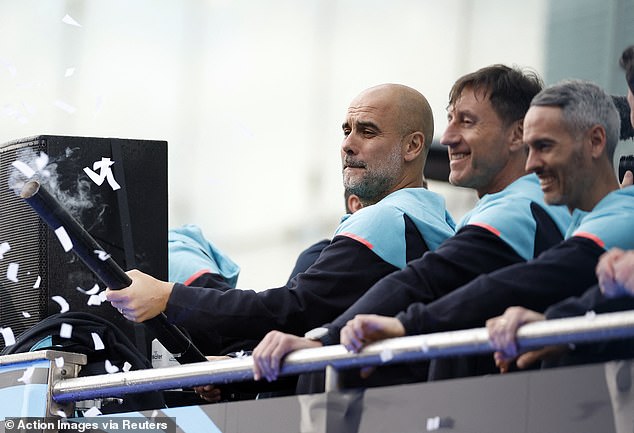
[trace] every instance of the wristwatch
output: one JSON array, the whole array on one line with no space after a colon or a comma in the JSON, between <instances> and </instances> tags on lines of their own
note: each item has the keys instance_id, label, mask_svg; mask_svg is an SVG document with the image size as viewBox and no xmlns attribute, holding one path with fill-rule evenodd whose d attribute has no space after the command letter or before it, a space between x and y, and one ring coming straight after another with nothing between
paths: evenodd
<instances>
[{"instance_id":1,"label":"wristwatch","mask_svg":"<svg viewBox=\"0 0 634 433\"><path fill-rule=\"evenodd\" d=\"M304 338L314 341L321 341L323 337L327 336L329 331L328 328L322 327L319 327L312 329L307 332L304 334Z\"/></svg>"}]
</instances>

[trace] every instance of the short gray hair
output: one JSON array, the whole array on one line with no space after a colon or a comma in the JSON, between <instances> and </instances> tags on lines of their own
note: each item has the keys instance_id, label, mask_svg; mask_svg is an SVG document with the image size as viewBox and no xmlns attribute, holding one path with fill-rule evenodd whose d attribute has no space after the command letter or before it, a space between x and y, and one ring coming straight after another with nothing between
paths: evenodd
<instances>
[{"instance_id":1,"label":"short gray hair","mask_svg":"<svg viewBox=\"0 0 634 433\"><path fill-rule=\"evenodd\" d=\"M579 80L567 80L545 88L532 99L531 106L551 106L560 108L566 128L573 136L577 137L596 125L600 125L606 130L606 153L611 162L619 139L620 127L620 117L611 97L599 86L591 82Z\"/></svg>"}]
</instances>

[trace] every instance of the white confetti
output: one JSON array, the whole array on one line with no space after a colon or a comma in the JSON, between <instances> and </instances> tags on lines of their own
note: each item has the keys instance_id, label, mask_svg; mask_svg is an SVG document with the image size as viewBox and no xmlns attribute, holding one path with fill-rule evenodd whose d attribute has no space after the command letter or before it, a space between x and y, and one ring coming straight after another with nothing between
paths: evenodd
<instances>
[{"instance_id":1,"label":"white confetti","mask_svg":"<svg viewBox=\"0 0 634 433\"><path fill-rule=\"evenodd\" d=\"M36 289L40 287L41 281L41 276L38 276L33 286L33 288L35 288Z\"/></svg>"},{"instance_id":2,"label":"white confetti","mask_svg":"<svg viewBox=\"0 0 634 433\"><path fill-rule=\"evenodd\" d=\"M84 167L83 171L87 174L90 179L98 185L101 186L104 180L107 180L113 191L121 188L117 181L115 179L111 167L115 162L106 157L102 157L100 161L94 161L92 170L88 167ZM99 173L95 172L96 169Z\"/></svg>"},{"instance_id":3,"label":"white confetti","mask_svg":"<svg viewBox=\"0 0 634 433\"><path fill-rule=\"evenodd\" d=\"M595 319L596 315L596 313L594 311L590 310L591 311L587 311L584 316L586 319L591 320Z\"/></svg>"},{"instance_id":4,"label":"white confetti","mask_svg":"<svg viewBox=\"0 0 634 433\"><path fill-rule=\"evenodd\" d=\"M72 334L73 326L67 323L62 323L59 333L60 337L68 339L71 338Z\"/></svg>"},{"instance_id":5,"label":"white confetti","mask_svg":"<svg viewBox=\"0 0 634 433\"><path fill-rule=\"evenodd\" d=\"M91 334L93 341L95 350L103 350L105 347L100 337L97 333L92 332Z\"/></svg>"},{"instance_id":6,"label":"white confetti","mask_svg":"<svg viewBox=\"0 0 634 433\"><path fill-rule=\"evenodd\" d=\"M56 412L56 415L62 418L67 418L67 417L66 413L62 410L61 409Z\"/></svg>"},{"instance_id":7,"label":"white confetti","mask_svg":"<svg viewBox=\"0 0 634 433\"><path fill-rule=\"evenodd\" d=\"M22 161L17 160L13 162L12 161L12 166L18 170L25 176L30 179L30 178L34 176L36 172L28 165Z\"/></svg>"},{"instance_id":8,"label":"white confetti","mask_svg":"<svg viewBox=\"0 0 634 433\"><path fill-rule=\"evenodd\" d=\"M425 353L429 352L429 348L428 344L426 340L424 340L421 345L421 350Z\"/></svg>"},{"instance_id":9,"label":"white confetti","mask_svg":"<svg viewBox=\"0 0 634 433\"><path fill-rule=\"evenodd\" d=\"M429 431L434 431L439 429L440 427L440 417L433 417L431 418L427 418L426 425L426 430Z\"/></svg>"},{"instance_id":10,"label":"white confetti","mask_svg":"<svg viewBox=\"0 0 634 433\"><path fill-rule=\"evenodd\" d=\"M22 376L16 381L26 384L30 384L32 380L32 377L34 373L35 367L31 366L31 367L26 368Z\"/></svg>"},{"instance_id":11,"label":"white confetti","mask_svg":"<svg viewBox=\"0 0 634 433\"><path fill-rule=\"evenodd\" d=\"M98 284L94 283L96 284L91 288L92 289L86 290L80 287L76 287L77 290L82 293L89 295L95 295L98 293L99 293L100 288Z\"/></svg>"},{"instance_id":12,"label":"white confetti","mask_svg":"<svg viewBox=\"0 0 634 433\"><path fill-rule=\"evenodd\" d=\"M55 106L69 114L74 114L77 108L61 100L56 100L54 103Z\"/></svg>"},{"instance_id":13,"label":"white confetti","mask_svg":"<svg viewBox=\"0 0 634 433\"><path fill-rule=\"evenodd\" d=\"M11 248L9 243L8 242L4 242L0 244L0 259L2 259L4 258L4 254L8 252Z\"/></svg>"},{"instance_id":14,"label":"white confetti","mask_svg":"<svg viewBox=\"0 0 634 433\"><path fill-rule=\"evenodd\" d=\"M65 251L66 252L70 251L73 247L73 243L68 234L63 226L61 226L55 230L55 233L57 237Z\"/></svg>"},{"instance_id":15,"label":"white confetti","mask_svg":"<svg viewBox=\"0 0 634 433\"><path fill-rule=\"evenodd\" d=\"M0 59L0 65L6 69L10 74L11 76L15 77L17 74L17 69L12 63L5 59L1 58Z\"/></svg>"},{"instance_id":16,"label":"white confetti","mask_svg":"<svg viewBox=\"0 0 634 433\"><path fill-rule=\"evenodd\" d=\"M68 14L66 14L62 19L62 23L63 21L66 25L67 24L78 27L82 27L79 23Z\"/></svg>"},{"instance_id":17,"label":"white confetti","mask_svg":"<svg viewBox=\"0 0 634 433\"><path fill-rule=\"evenodd\" d=\"M65 362L63 357L56 357L54 360L57 368L61 368L63 367Z\"/></svg>"},{"instance_id":18,"label":"white confetti","mask_svg":"<svg viewBox=\"0 0 634 433\"><path fill-rule=\"evenodd\" d=\"M75 68L70 67L72 68L67 68L65 72L65 78L70 77L74 74L75 70Z\"/></svg>"},{"instance_id":19,"label":"white confetti","mask_svg":"<svg viewBox=\"0 0 634 433\"><path fill-rule=\"evenodd\" d=\"M83 413L83 417L93 417L101 415L103 413L95 406L92 407Z\"/></svg>"},{"instance_id":20,"label":"white confetti","mask_svg":"<svg viewBox=\"0 0 634 433\"><path fill-rule=\"evenodd\" d=\"M87 305L92 306L99 306L103 302L100 296L98 295L90 295L90 296L87 302Z\"/></svg>"},{"instance_id":21,"label":"white confetti","mask_svg":"<svg viewBox=\"0 0 634 433\"><path fill-rule=\"evenodd\" d=\"M103 109L104 103L104 98L102 95L98 95L96 98L95 103L95 111L94 115L95 117L99 115Z\"/></svg>"},{"instance_id":22,"label":"white confetti","mask_svg":"<svg viewBox=\"0 0 634 433\"><path fill-rule=\"evenodd\" d=\"M152 415L151 413L150 419L153 420L158 416L158 410L154 409L156 410L153 410Z\"/></svg>"},{"instance_id":23,"label":"white confetti","mask_svg":"<svg viewBox=\"0 0 634 433\"><path fill-rule=\"evenodd\" d=\"M16 341L12 330L9 326L4 328L0 328L0 332L2 335L5 345L5 346L9 346L14 345Z\"/></svg>"},{"instance_id":24,"label":"white confetti","mask_svg":"<svg viewBox=\"0 0 634 433\"><path fill-rule=\"evenodd\" d=\"M382 362L387 362L393 359L394 356L392 351L389 349L384 349L380 354L380 358Z\"/></svg>"},{"instance_id":25,"label":"white confetti","mask_svg":"<svg viewBox=\"0 0 634 433\"><path fill-rule=\"evenodd\" d=\"M105 360L105 370L110 374L116 373L120 370L119 369L117 366L110 364L112 363L108 360Z\"/></svg>"},{"instance_id":26,"label":"white confetti","mask_svg":"<svg viewBox=\"0 0 634 433\"><path fill-rule=\"evenodd\" d=\"M30 318L31 316L31 314L25 311L22 311L21 313L24 318Z\"/></svg>"},{"instance_id":27,"label":"white confetti","mask_svg":"<svg viewBox=\"0 0 634 433\"><path fill-rule=\"evenodd\" d=\"M18 282L18 280L17 276L19 268L19 264L15 263L10 263L7 268L7 273L6 275L7 279L13 282Z\"/></svg>"},{"instance_id":28,"label":"white confetti","mask_svg":"<svg viewBox=\"0 0 634 433\"><path fill-rule=\"evenodd\" d=\"M64 313L68 311L69 311L69 305L67 301L61 296L52 296L51 299L55 302L59 304L61 308L60 313Z\"/></svg>"},{"instance_id":29,"label":"white confetti","mask_svg":"<svg viewBox=\"0 0 634 433\"><path fill-rule=\"evenodd\" d=\"M34 161L37 169L39 171L43 170L49 162L49 158L47 154L43 152L40 152L38 156Z\"/></svg>"},{"instance_id":30,"label":"white confetti","mask_svg":"<svg viewBox=\"0 0 634 433\"><path fill-rule=\"evenodd\" d=\"M247 355L245 351L243 350L238 351L240 352L236 352L236 358L240 359L246 357Z\"/></svg>"},{"instance_id":31,"label":"white confetti","mask_svg":"<svg viewBox=\"0 0 634 433\"><path fill-rule=\"evenodd\" d=\"M108 260L111 256L111 255L101 250L94 250L94 252L98 257L100 260L104 261Z\"/></svg>"},{"instance_id":32,"label":"white confetti","mask_svg":"<svg viewBox=\"0 0 634 433\"><path fill-rule=\"evenodd\" d=\"M132 366L129 362L126 361L123 366L122 369L124 372L127 372L131 370Z\"/></svg>"},{"instance_id":33,"label":"white confetti","mask_svg":"<svg viewBox=\"0 0 634 433\"><path fill-rule=\"evenodd\" d=\"M107 301L106 296L106 290L104 290L100 292L99 295L98 295L102 303Z\"/></svg>"}]
</instances>

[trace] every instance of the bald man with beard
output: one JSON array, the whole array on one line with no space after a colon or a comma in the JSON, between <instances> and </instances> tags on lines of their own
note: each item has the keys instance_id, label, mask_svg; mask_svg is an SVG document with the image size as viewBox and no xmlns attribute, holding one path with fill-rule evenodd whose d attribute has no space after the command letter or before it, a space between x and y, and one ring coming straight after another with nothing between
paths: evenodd
<instances>
[{"instance_id":1,"label":"bald man with beard","mask_svg":"<svg viewBox=\"0 0 634 433\"><path fill-rule=\"evenodd\" d=\"M108 290L106 297L129 321L142 322L164 312L170 322L183 326L190 330L213 330L224 337L259 340L273 328L300 335L312 328L335 318L359 298L366 290L383 277L406 266L407 262L435 248L454 233L454 224L441 197L423 188L423 170L433 135L433 118L431 109L425 97L417 91L404 85L384 84L363 91L350 104L342 126L344 138L341 147L344 187L349 193L357 196L363 205L361 210L345 217L335 232L331 243L324 249L315 263L284 286L261 291L233 289L229 290L202 289L177 283L160 281L137 270L127 272L134 282L128 287L119 291Z\"/></svg>"}]
</instances>

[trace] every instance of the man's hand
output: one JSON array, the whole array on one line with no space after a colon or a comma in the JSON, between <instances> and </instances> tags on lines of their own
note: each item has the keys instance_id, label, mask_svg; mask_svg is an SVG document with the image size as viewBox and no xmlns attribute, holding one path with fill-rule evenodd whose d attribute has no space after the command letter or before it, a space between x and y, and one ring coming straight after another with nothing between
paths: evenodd
<instances>
[{"instance_id":1,"label":"man's hand","mask_svg":"<svg viewBox=\"0 0 634 433\"><path fill-rule=\"evenodd\" d=\"M208 402L215 403L220 401L222 392L221 389L211 384L193 387L195 393ZM228 356L207 356L207 361L215 361L233 359Z\"/></svg>"},{"instance_id":2,"label":"man's hand","mask_svg":"<svg viewBox=\"0 0 634 433\"><path fill-rule=\"evenodd\" d=\"M496 351L494 355L497 367L503 372L508 372L509 362L515 359L518 355L516 336L518 328L524 324L538 321L545 320L544 315L522 307L509 307L503 315L487 320L486 325L488 331L491 344Z\"/></svg>"},{"instance_id":3,"label":"man's hand","mask_svg":"<svg viewBox=\"0 0 634 433\"><path fill-rule=\"evenodd\" d=\"M158 315L166 309L167 302L171 293L173 287L173 283L163 282L137 270L132 270L126 273L132 280L132 284L124 289L118 290L106 289L106 298L126 319L136 322L142 322Z\"/></svg>"},{"instance_id":4,"label":"man's hand","mask_svg":"<svg viewBox=\"0 0 634 433\"><path fill-rule=\"evenodd\" d=\"M380 340L404 336L405 330L401 322L397 318L375 315L357 315L355 318L347 322L346 326L340 331L340 341L345 346L348 351L358 353L364 345Z\"/></svg>"},{"instance_id":5,"label":"man's hand","mask_svg":"<svg viewBox=\"0 0 634 433\"><path fill-rule=\"evenodd\" d=\"M276 380L278 376L282 360L288 353L300 349L321 347L322 343L293 335L284 333L277 331L271 331L262 340L253 351L253 362L254 380L259 380L264 377L269 382Z\"/></svg>"},{"instance_id":6,"label":"man's hand","mask_svg":"<svg viewBox=\"0 0 634 433\"><path fill-rule=\"evenodd\" d=\"M613 248L600 257L596 270L597 275L600 288L603 294L609 298L627 295L634 296L634 251L624 251L617 248Z\"/></svg>"}]
</instances>

